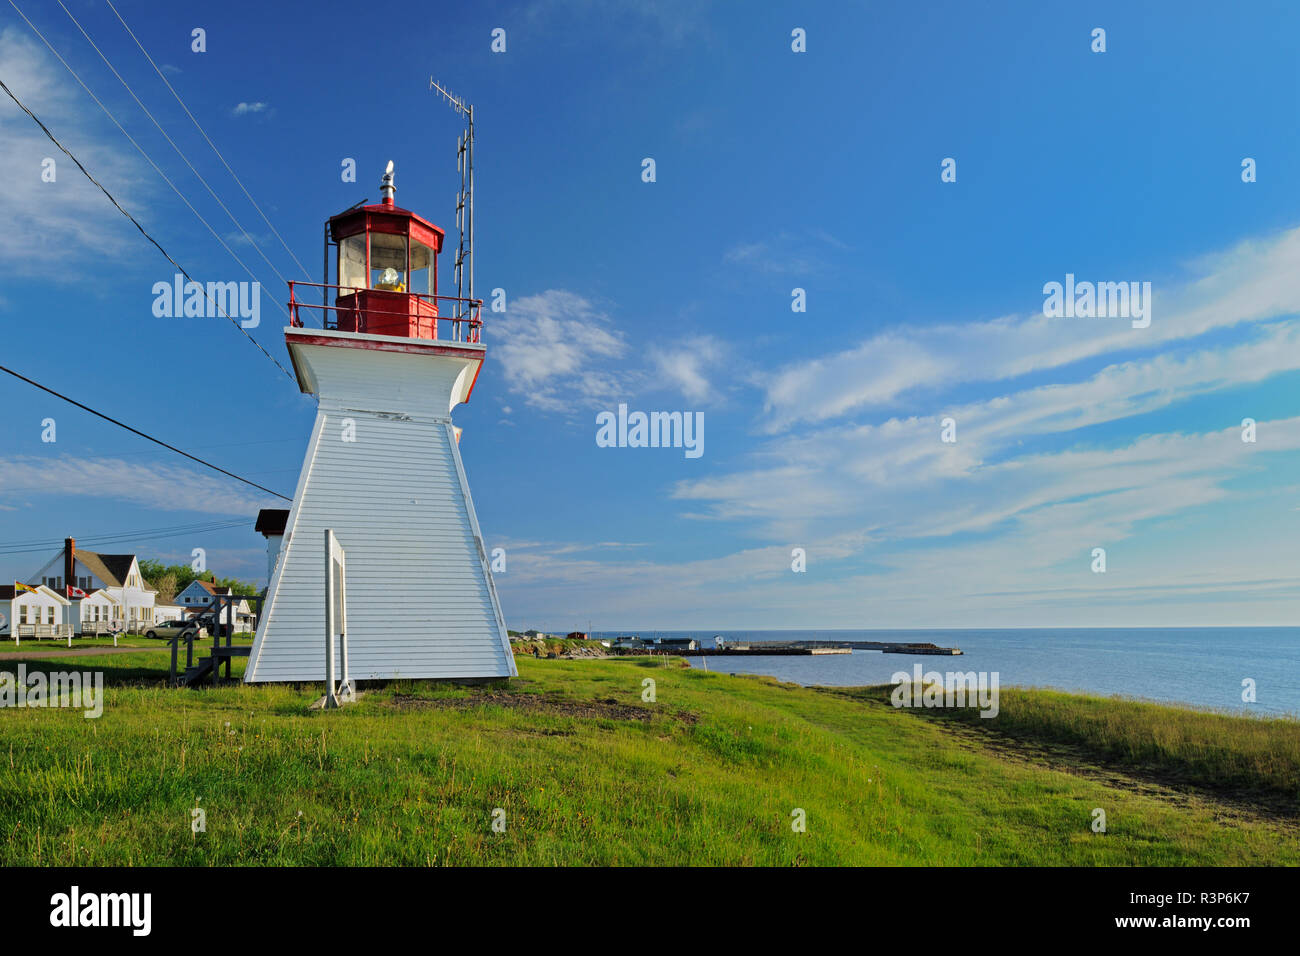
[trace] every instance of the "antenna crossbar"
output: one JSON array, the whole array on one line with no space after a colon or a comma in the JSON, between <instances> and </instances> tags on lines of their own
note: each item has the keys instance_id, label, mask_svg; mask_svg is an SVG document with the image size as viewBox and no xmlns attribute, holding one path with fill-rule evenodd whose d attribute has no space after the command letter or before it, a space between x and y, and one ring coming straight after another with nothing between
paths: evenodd
<instances>
[{"instance_id":1,"label":"antenna crossbar","mask_svg":"<svg viewBox=\"0 0 1300 956\"><path fill-rule=\"evenodd\" d=\"M459 235L455 267L457 298L474 300L473 245L474 231L473 201L474 195L473 155L474 133L474 107L435 81L431 75L430 89L437 92L458 114L466 117L467 126L464 133L457 139L457 164L461 179L456 205L456 221Z\"/></svg>"}]
</instances>

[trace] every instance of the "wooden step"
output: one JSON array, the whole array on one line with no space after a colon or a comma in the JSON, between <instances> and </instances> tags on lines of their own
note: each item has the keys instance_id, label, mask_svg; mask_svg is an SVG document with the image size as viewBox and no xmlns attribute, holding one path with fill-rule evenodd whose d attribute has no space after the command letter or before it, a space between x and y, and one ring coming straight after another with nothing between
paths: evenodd
<instances>
[{"instance_id":1,"label":"wooden step","mask_svg":"<svg viewBox=\"0 0 1300 956\"><path fill-rule=\"evenodd\" d=\"M179 683L188 686L200 680L204 677L213 672L213 658L209 657L201 657L196 665L186 669L184 675L180 678Z\"/></svg>"}]
</instances>

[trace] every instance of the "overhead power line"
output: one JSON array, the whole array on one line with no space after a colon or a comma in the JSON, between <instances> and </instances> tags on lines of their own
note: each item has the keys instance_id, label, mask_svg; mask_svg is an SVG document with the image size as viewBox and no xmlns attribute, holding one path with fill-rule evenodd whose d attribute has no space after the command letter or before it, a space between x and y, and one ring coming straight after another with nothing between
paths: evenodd
<instances>
[{"instance_id":1,"label":"overhead power line","mask_svg":"<svg viewBox=\"0 0 1300 956\"><path fill-rule=\"evenodd\" d=\"M113 112L96 96L79 75L24 13L13 0L9 0L11 5L38 37L72 75L87 93L186 206L248 275L256 282L256 277L252 271L199 212L158 165L122 125ZM277 300L277 306L287 315L287 308ZM6 86L6 91L18 102L16 97ZM34 116L31 112L24 107L25 111ZM290 374L280 366L286 375Z\"/></svg>"},{"instance_id":2,"label":"overhead power line","mask_svg":"<svg viewBox=\"0 0 1300 956\"><path fill-rule=\"evenodd\" d=\"M40 128L51 142L73 162L77 167L137 229L188 281L194 281L190 275L153 237L112 195L58 139L49 129L13 92L1 79L0 87ZM294 376L232 317L226 313L224 309L207 294L205 289L205 297L216 307L217 311L235 327L288 377L294 381Z\"/></svg>"},{"instance_id":3,"label":"overhead power line","mask_svg":"<svg viewBox=\"0 0 1300 956\"><path fill-rule=\"evenodd\" d=\"M117 10L111 0L106 0L109 7L163 82L186 113L248 199L299 268L305 277L310 278L308 271L299 260L268 218L262 208L251 195L228 162L184 102Z\"/></svg>"},{"instance_id":4,"label":"overhead power line","mask_svg":"<svg viewBox=\"0 0 1300 956\"><path fill-rule=\"evenodd\" d=\"M87 543L91 541L105 541L121 537L151 534L160 535L168 535L174 533L182 533L211 526L245 524L247 519L241 518L217 522L210 520L161 527L95 534L87 534L77 539L79 543ZM5 548L22 548L39 546L62 545L63 539L34 538L24 540L5 542Z\"/></svg>"},{"instance_id":5,"label":"overhead power line","mask_svg":"<svg viewBox=\"0 0 1300 956\"><path fill-rule=\"evenodd\" d=\"M78 547L93 550L107 546L123 544L132 541L158 540L167 538L200 535L247 525L247 518L156 529L144 529L87 536L77 539ZM64 542L61 538L39 541L15 542L0 551L0 555L7 555L44 552L63 547Z\"/></svg>"},{"instance_id":6,"label":"overhead power line","mask_svg":"<svg viewBox=\"0 0 1300 956\"><path fill-rule=\"evenodd\" d=\"M288 281L248 232L237 219L166 131L100 49L71 12L62 1L58 0L60 6L114 75L120 82L174 150L243 235L273 271L282 283L286 285Z\"/></svg>"},{"instance_id":7,"label":"overhead power line","mask_svg":"<svg viewBox=\"0 0 1300 956\"><path fill-rule=\"evenodd\" d=\"M105 414L72 398L27 377L7 367L0 365L0 370L33 386L117 426L122 428L208 468L286 501L293 501L290 498L182 450Z\"/></svg>"}]
</instances>

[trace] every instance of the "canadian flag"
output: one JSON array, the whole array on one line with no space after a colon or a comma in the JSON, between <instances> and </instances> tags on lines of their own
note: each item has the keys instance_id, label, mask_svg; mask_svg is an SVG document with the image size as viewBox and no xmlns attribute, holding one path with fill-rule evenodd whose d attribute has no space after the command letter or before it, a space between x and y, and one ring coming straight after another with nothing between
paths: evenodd
<instances>
[{"instance_id":1,"label":"canadian flag","mask_svg":"<svg viewBox=\"0 0 1300 956\"><path fill-rule=\"evenodd\" d=\"M77 587L70 585L66 586L66 596L72 598L85 598L87 595L85 591Z\"/></svg>"}]
</instances>

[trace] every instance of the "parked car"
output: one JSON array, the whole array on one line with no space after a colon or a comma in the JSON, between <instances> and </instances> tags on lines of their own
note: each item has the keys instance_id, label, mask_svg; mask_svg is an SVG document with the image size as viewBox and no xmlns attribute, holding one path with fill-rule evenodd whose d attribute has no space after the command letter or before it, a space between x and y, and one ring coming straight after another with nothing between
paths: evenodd
<instances>
[{"instance_id":1,"label":"parked car","mask_svg":"<svg viewBox=\"0 0 1300 956\"><path fill-rule=\"evenodd\" d=\"M194 621L175 620L156 624L146 630L144 636L151 639L155 638L168 639L178 636L198 636L204 628Z\"/></svg>"}]
</instances>

